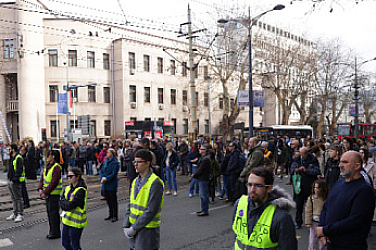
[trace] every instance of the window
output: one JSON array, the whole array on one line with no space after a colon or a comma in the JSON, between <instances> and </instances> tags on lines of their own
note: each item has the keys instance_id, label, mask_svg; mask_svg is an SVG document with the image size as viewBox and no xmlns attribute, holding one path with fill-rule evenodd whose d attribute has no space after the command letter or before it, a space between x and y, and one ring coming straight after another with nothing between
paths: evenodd
<instances>
[{"instance_id":1,"label":"window","mask_svg":"<svg viewBox=\"0 0 376 250\"><path fill-rule=\"evenodd\" d=\"M96 120L91 120L90 125L90 136L94 136L98 135L96 133Z\"/></svg>"},{"instance_id":2,"label":"window","mask_svg":"<svg viewBox=\"0 0 376 250\"><path fill-rule=\"evenodd\" d=\"M205 92L204 95L204 106L207 107L209 106L209 96L208 92Z\"/></svg>"},{"instance_id":3,"label":"window","mask_svg":"<svg viewBox=\"0 0 376 250\"><path fill-rule=\"evenodd\" d=\"M49 50L49 66L52 67L57 67L58 65L58 55L57 50Z\"/></svg>"},{"instance_id":4,"label":"window","mask_svg":"<svg viewBox=\"0 0 376 250\"><path fill-rule=\"evenodd\" d=\"M78 128L78 121L76 120L72 121L74 120L70 120L70 127L71 129Z\"/></svg>"},{"instance_id":5,"label":"window","mask_svg":"<svg viewBox=\"0 0 376 250\"><path fill-rule=\"evenodd\" d=\"M205 119L205 125L204 123L205 127L205 134L209 134L209 120L207 119Z\"/></svg>"},{"instance_id":6,"label":"window","mask_svg":"<svg viewBox=\"0 0 376 250\"><path fill-rule=\"evenodd\" d=\"M137 121L137 117L130 117L130 121Z\"/></svg>"},{"instance_id":7,"label":"window","mask_svg":"<svg viewBox=\"0 0 376 250\"><path fill-rule=\"evenodd\" d=\"M203 70L204 68L204 79L205 79L209 76L208 71L208 66L206 66L208 65L204 66Z\"/></svg>"},{"instance_id":8,"label":"window","mask_svg":"<svg viewBox=\"0 0 376 250\"><path fill-rule=\"evenodd\" d=\"M182 97L183 105L187 105L188 101L187 91L185 90L183 90L182 93Z\"/></svg>"},{"instance_id":9,"label":"window","mask_svg":"<svg viewBox=\"0 0 376 250\"><path fill-rule=\"evenodd\" d=\"M129 65L130 73L132 76L135 72L136 66L135 57L135 53L133 52L129 52Z\"/></svg>"},{"instance_id":10,"label":"window","mask_svg":"<svg viewBox=\"0 0 376 250\"><path fill-rule=\"evenodd\" d=\"M150 91L150 87L144 87L144 102L146 103L150 103L150 98L151 94Z\"/></svg>"},{"instance_id":11,"label":"window","mask_svg":"<svg viewBox=\"0 0 376 250\"><path fill-rule=\"evenodd\" d=\"M176 134L177 122L176 124L177 120L176 118L172 118L172 120L174 124L174 129L173 133Z\"/></svg>"},{"instance_id":12,"label":"window","mask_svg":"<svg viewBox=\"0 0 376 250\"><path fill-rule=\"evenodd\" d=\"M109 54L105 53L103 53L103 69L108 70L110 69L110 58Z\"/></svg>"},{"instance_id":13,"label":"window","mask_svg":"<svg viewBox=\"0 0 376 250\"><path fill-rule=\"evenodd\" d=\"M197 120L197 134L201 133L200 132L200 123L198 118Z\"/></svg>"},{"instance_id":14,"label":"window","mask_svg":"<svg viewBox=\"0 0 376 250\"><path fill-rule=\"evenodd\" d=\"M164 118L158 118L158 122L159 121L163 123L164 122Z\"/></svg>"},{"instance_id":15,"label":"window","mask_svg":"<svg viewBox=\"0 0 376 250\"><path fill-rule=\"evenodd\" d=\"M130 102L136 102L136 86L132 85L130 85L129 88L129 96Z\"/></svg>"},{"instance_id":16,"label":"window","mask_svg":"<svg viewBox=\"0 0 376 250\"><path fill-rule=\"evenodd\" d=\"M72 98L77 100L78 102L78 88L72 88L75 86L73 85L71 90L72 94Z\"/></svg>"},{"instance_id":17,"label":"window","mask_svg":"<svg viewBox=\"0 0 376 250\"><path fill-rule=\"evenodd\" d=\"M184 62L182 64L182 76L185 76L186 78L187 74L187 64L188 63Z\"/></svg>"},{"instance_id":18,"label":"window","mask_svg":"<svg viewBox=\"0 0 376 250\"><path fill-rule=\"evenodd\" d=\"M171 89L171 103L172 105L176 105L176 89Z\"/></svg>"},{"instance_id":19,"label":"window","mask_svg":"<svg viewBox=\"0 0 376 250\"><path fill-rule=\"evenodd\" d=\"M88 86L88 102L96 102L96 91L95 86Z\"/></svg>"},{"instance_id":20,"label":"window","mask_svg":"<svg viewBox=\"0 0 376 250\"><path fill-rule=\"evenodd\" d=\"M104 123L104 135L107 136L111 136L111 121L109 120L105 120Z\"/></svg>"},{"instance_id":21,"label":"window","mask_svg":"<svg viewBox=\"0 0 376 250\"><path fill-rule=\"evenodd\" d=\"M150 72L150 57L149 55L145 55L143 56L144 66L144 71L146 72Z\"/></svg>"},{"instance_id":22,"label":"window","mask_svg":"<svg viewBox=\"0 0 376 250\"><path fill-rule=\"evenodd\" d=\"M222 110L224 105L223 100L223 99L221 96L219 99L219 109L221 109Z\"/></svg>"},{"instance_id":23,"label":"window","mask_svg":"<svg viewBox=\"0 0 376 250\"><path fill-rule=\"evenodd\" d=\"M110 87L103 87L103 95L104 103L109 103L111 102L111 98Z\"/></svg>"},{"instance_id":24,"label":"window","mask_svg":"<svg viewBox=\"0 0 376 250\"><path fill-rule=\"evenodd\" d=\"M158 88L158 102L159 104L163 104L163 88Z\"/></svg>"},{"instance_id":25,"label":"window","mask_svg":"<svg viewBox=\"0 0 376 250\"><path fill-rule=\"evenodd\" d=\"M171 59L170 64L171 75L175 75L176 68L175 63L175 62L176 61L172 60Z\"/></svg>"},{"instance_id":26,"label":"window","mask_svg":"<svg viewBox=\"0 0 376 250\"><path fill-rule=\"evenodd\" d=\"M56 120L52 120L51 119L50 124L51 137L57 137L57 125L58 125Z\"/></svg>"},{"instance_id":27,"label":"window","mask_svg":"<svg viewBox=\"0 0 376 250\"><path fill-rule=\"evenodd\" d=\"M77 66L77 50L68 50L68 66Z\"/></svg>"},{"instance_id":28,"label":"window","mask_svg":"<svg viewBox=\"0 0 376 250\"><path fill-rule=\"evenodd\" d=\"M12 39L7 39L5 40L4 41L4 59L10 59L14 58L14 40Z\"/></svg>"},{"instance_id":29,"label":"window","mask_svg":"<svg viewBox=\"0 0 376 250\"><path fill-rule=\"evenodd\" d=\"M188 134L188 119L183 119L183 134Z\"/></svg>"},{"instance_id":30,"label":"window","mask_svg":"<svg viewBox=\"0 0 376 250\"><path fill-rule=\"evenodd\" d=\"M50 98L50 102L57 102L58 100L58 86L56 85L51 85L49 86Z\"/></svg>"},{"instance_id":31,"label":"window","mask_svg":"<svg viewBox=\"0 0 376 250\"><path fill-rule=\"evenodd\" d=\"M158 57L158 73L162 73L163 75L163 58Z\"/></svg>"},{"instance_id":32,"label":"window","mask_svg":"<svg viewBox=\"0 0 376 250\"><path fill-rule=\"evenodd\" d=\"M88 51L87 54L87 67L90 68L95 68L95 52L91 51Z\"/></svg>"},{"instance_id":33,"label":"window","mask_svg":"<svg viewBox=\"0 0 376 250\"><path fill-rule=\"evenodd\" d=\"M149 117L145 117L145 119L143 120L147 121L151 121L151 118Z\"/></svg>"}]
</instances>

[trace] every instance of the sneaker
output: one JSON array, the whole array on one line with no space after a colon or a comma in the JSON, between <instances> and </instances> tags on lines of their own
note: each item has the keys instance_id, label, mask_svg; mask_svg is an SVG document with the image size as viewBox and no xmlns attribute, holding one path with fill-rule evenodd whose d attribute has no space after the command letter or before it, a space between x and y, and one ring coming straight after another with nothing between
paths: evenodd
<instances>
[{"instance_id":1,"label":"sneaker","mask_svg":"<svg viewBox=\"0 0 376 250\"><path fill-rule=\"evenodd\" d=\"M193 196L193 194L189 194L189 198L192 198Z\"/></svg>"},{"instance_id":2,"label":"sneaker","mask_svg":"<svg viewBox=\"0 0 376 250\"><path fill-rule=\"evenodd\" d=\"M16 217L17 216L13 213L8 217L7 216L6 221L10 221L15 219Z\"/></svg>"},{"instance_id":3,"label":"sneaker","mask_svg":"<svg viewBox=\"0 0 376 250\"><path fill-rule=\"evenodd\" d=\"M177 196L177 191L174 191L173 195L176 196Z\"/></svg>"},{"instance_id":4,"label":"sneaker","mask_svg":"<svg viewBox=\"0 0 376 250\"><path fill-rule=\"evenodd\" d=\"M167 191L166 194L167 195L171 195L171 191Z\"/></svg>"},{"instance_id":5,"label":"sneaker","mask_svg":"<svg viewBox=\"0 0 376 250\"><path fill-rule=\"evenodd\" d=\"M18 214L14 221L15 223L20 222L22 222L24 218L23 217L21 214Z\"/></svg>"},{"instance_id":6,"label":"sneaker","mask_svg":"<svg viewBox=\"0 0 376 250\"><path fill-rule=\"evenodd\" d=\"M223 197L221 196L216 197L220 200L223 200Z\"/></svg>"}]
</instances>

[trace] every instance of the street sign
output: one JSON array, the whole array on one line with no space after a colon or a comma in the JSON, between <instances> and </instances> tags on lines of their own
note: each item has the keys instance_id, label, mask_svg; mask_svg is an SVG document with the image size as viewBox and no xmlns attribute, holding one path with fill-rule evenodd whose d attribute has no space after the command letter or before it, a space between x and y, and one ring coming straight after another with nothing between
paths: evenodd
<instances>
[{"instance_id":1,"label":"street sign","mask_svg":"<svg viewBox=\"0 0 376 250\"><path fill-rule=\"evenodd\" d=\"M135 125L134 121L126 121L125 124L125 126L134 126Z\"/></svg>"},{"instance_id":2,"label":"street sign","mask_svg":"<svg viewBox=\"0 0 376 250\"><path fill-rule=\"evenodd\" d=\"M82 135L90 135L90 115L86 115L82 116L78 116L78 128L80 128L82 132Z\"/></svg>"},{"instance_id":3,"label":"street sign","mask_svg":"<svg viewBox=\"0 0 376 250\"><path fill-rule=\"evenodd\" d=\"M163 124L165 126L174 126L174 121L164 121Z\"/></svg>"}]
</instances>

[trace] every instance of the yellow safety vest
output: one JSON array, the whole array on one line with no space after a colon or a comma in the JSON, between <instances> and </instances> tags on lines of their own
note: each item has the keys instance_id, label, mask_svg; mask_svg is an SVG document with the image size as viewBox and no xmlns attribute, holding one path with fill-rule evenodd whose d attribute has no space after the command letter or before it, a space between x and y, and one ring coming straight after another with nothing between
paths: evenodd
<instances>
[{"instance_id":1,"label":"yellow safety vest","mask_svg":"<svg viewBox=\"0 0 376 250\"><path fill-rule=\"evenodd\" d=\"M19 182L24 182L25 180L25 167L23 163L23 168L21 177L19 177ZM18 158L24 159L18 154L17 154L14 159L13 162L14 171L16 171L16 167Z\"/></svg>"},{"instance_id":2,"label":"yellow safety vest","mask_svg":"<svg viewBox=\"0 0 376 250\"><path fill-rule=\"evenodd\" d=\"M87 190L83 187L79 187L74 190L69 198L68 197L69 192L70 192L71 187L70 185L65 188L64 196L66 200L72 201L73 200L75 195L80 189L84 189L85 191L85 199L84 208L82 209L78 206L74 209L70 211L66 211L62 219L62 223L68 226L70 226L76 228L82 228L86 227L87 223L87 216L86 212L87 204Z\"/></svg>"},{"instance_id":3,"label":"yellow safety vest","mask_svg":"<svg viewBox=\"0 0 376 250\"><path fill-rule=\"evenodd\" d=\"M48 171L48 173L46 173L47 171L47 166L44 170L43 175L43 190L45 190L48 186L52 180L52 174L55 167L59 167L61 172L62 168L61 167L58 163L55 163ZM56 187L50 194L51 195L58 195L62 194L62 177L60 177L59 183Z\"/></svg>"},{"instance_id":4,"label":"yellow safety vest","mask_svg":"<svg viewBox=\"0 0 376 250\"><path fill-rule=\"evenodd\" d=\"M248 196L244 195L240 199L237 207L236 216L233 225L233 230L237 236L235 244L235 250L242 250L273 249L278 249L278 242L274 243L271 241L270 232L272 221L274 215L275 209L274 205L271 204L267 206L257 222L250 236L248 234Z\"/></svg>"},{"instance_id":5,"label":"yellow safety vest","mask_svg":"<svg viewBox=\"0 0 376 250\"><path fill-rule=\"evenodd\" d=\"M149 228L155 228L159 227L161 222L160 219L161 211L163 203L164 195L164 185L162 181L158 176L153 173L152 173L148 180L143 186L137 195L136 200L134 197L135 184L137 180L140 177L138 177L133 181L132 185L130 201L130 210L129 221L132 225L136 222L137 218L143 214L146 209L148 203L150 191L151 187L155 180L156 181L160 181L163 187L163 194L158 213L155 216L151 222L144 227Z\"/></svg>"}]
</instances>

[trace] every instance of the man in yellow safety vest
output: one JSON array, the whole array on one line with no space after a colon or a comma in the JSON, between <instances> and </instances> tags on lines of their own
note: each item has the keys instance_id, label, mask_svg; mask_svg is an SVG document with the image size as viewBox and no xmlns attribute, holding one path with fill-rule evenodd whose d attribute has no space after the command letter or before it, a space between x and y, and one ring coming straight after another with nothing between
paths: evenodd
<instances>
[{"instance_id":1,"label":"man in yellow safety vest","mask_svg":"<svg viewBox=\"0 0 376 250\"><path fill-rule=\"evenodd\" d=\"M133 163L136 171L139 175L131 184L130 202L128 206L125 216L123 228L125 236L128 238L128 246L134 250L144 250L142 249L154 250L160 248L160 237L161 211L163 203L164 193L164 185L160 178L152 172L151 163L153 158L151 153L149 150L141 149L135 153L135 159Z\"/></svg>"},{"instance_id":2,"label":"man in yellow safety vest","mask_svg":"<svg viewBox=\"0 0 376 250\"><path fill-rule=\"evenodd\" d=\"M294 250L298 250L295 231L295 227L291 216L288 212L295 204L285 190L277 187L273 187L273 173L263 167L256 167L251 170L247 183L248 191L248 195L243 195L236 203L234 207L233 222L233 229L236 235L235 250L252 249L265 249Z\"/></svg>"}]
</instances>

